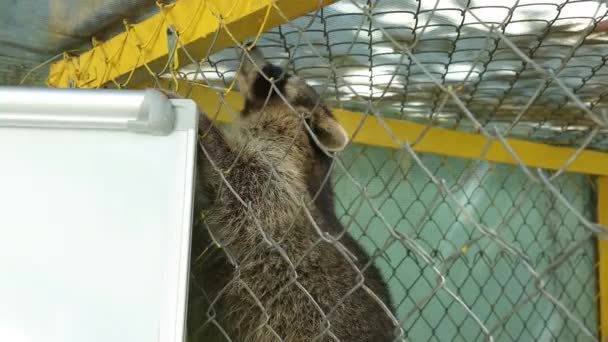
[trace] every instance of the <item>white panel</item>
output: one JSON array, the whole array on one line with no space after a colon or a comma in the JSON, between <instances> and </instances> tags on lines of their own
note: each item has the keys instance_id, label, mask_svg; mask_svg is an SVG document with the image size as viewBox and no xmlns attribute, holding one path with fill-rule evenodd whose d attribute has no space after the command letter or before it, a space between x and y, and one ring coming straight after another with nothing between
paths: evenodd
<instances>
[{"instance_id":1,"label":"white panel","mask_svg":"<svg viewBox=\"0 0 608 342\"><path fill-rule=\"evenodd\" d=\"M156 136L120 131L19 128L0 128L0 341L22 342L183 341L192 199L192 188L196 135L194 123L187 129L177 130L166 136ZM195 123L194 106L181 103L190 113L177 119Z\"/></svg>"}]
</instances>

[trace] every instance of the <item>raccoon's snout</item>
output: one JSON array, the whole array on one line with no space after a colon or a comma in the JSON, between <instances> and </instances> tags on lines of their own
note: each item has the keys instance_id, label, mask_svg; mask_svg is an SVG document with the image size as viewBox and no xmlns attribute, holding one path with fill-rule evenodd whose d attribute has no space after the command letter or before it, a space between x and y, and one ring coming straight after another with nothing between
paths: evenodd
<instances>
[{"instance_id":1,"label":"raccoon's snout","mask_svg":"<svg viewBox=\"0 0 608 342\"><path fill-rule=\"evenodd\" d=\"M256 73L260 70L263 69L267 62L261 50L254 46L249 50L249 46L246 50L240 52L240 55L242 63L240 70L240 75L247 77L254 73Z\"/></svg>"}]
</instances>

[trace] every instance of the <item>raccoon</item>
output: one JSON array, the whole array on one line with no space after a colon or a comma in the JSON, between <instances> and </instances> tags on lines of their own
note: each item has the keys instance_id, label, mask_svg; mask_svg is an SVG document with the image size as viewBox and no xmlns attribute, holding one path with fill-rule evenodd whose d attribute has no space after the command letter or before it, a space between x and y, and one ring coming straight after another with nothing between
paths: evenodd
<instances>
[{"instance_id":1,"label":"raccoon","mask_svg":"<svg viewBox=\"0 0 608 342\"><path fill-rule=\"evenodd\" d=\"M302 79L267 61L258 49L252 49L244 59L236 79L246 104L233 126L227 128L219 127L202 114L200 122L200 148L198 153L196 197L188 323L189 341L288 342L321 341L376 342L393 341L395 327L391 318L392 304L387 287L379 272L363 249L345 230L337 218L334 207L334 195L329 177L334 153L343 149L348 144L348 135L329 109L321 103L319 94Z\"/></svg>"}]
</instances>

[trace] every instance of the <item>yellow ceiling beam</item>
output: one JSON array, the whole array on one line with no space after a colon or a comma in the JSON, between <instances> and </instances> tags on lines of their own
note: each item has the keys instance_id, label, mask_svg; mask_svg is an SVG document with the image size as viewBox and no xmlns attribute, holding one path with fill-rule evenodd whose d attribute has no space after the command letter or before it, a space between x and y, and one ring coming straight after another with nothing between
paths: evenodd
<instances>
[{"instance_id":1,"label":"yellow ceiling beam","mask_svg":"<svg viewBox=\"0 0 608 342\"><path fill-rule=\"evenodd\" d=\"M67 57L51 66L48 84L57 87L68 87L72 81L75 87L89 88L100 87L112 80L130 88L141 88L153 79L151 72L165 69L168 63L169 49L167 29L173 25L179 34L179 40L193 59L198 60L283 23L287 20L294 19L332 3L337 0L313 0L301 1L279 0L180 0L173 4L162 7L159 13L137 24L128 25L126 31L105 42L96 43L94 48L77 57ZM470 159L479 159L489 138L480 135L432 127L414 147L416 151ZM400 147L375 117L334 108L334 113L352 136L352 142L395 149ZM559 147L513 139L506 139L522 162L528 166L559 170L576 151L571 148ZM585 151L568 167L568 171L598 175L608 175L608 153ZM218 105L219 98L216 92L206 88L196 86L192 95L202 109L211 114L219 108L219 120L230 121L227 108ZM426 126L394 119L384 119L384 123L398 140L415 141L426 130ZM487 161L511 164L518 164L500 142L494 141L484 157ZM242 108L242 99L233 91L225 98L231 109L237 111ZM176 56L178 61L190 61L184 50L179 48ZM190 88L187 82L178 80L181 90Z\"/></svg>"},{"instance_id":2,"label":"yellow ceiling beam","mask_svg":"<svg viewBox=\"0 0 608 342\"><path fill-rule=\"evenodd\" d=\"M426 129L428 131L413 148L416 152L429 153L451 157L470 159L479 159L489 139L484 135L434 127L427 128L427 126L401 120L384 118L384 123L396 138L403 142L406 138L410 143L416 141ZM333 109L334 114L350 135L354 143L391 148L402 148L391 136L383 126L374 116L338 109ZM218 94L222 92L201 86L191 86L187 81L180 81L178 92L196 101L199 107L211 117L217 115L217 120L224 122L231 122L234 114L239 112L243 107L243 101L238 92L233 91L224 96L223 103ZM515 139L505 139L520 160L529 167L560 170L577 150L573 148L561 147ZM570 172L608 176L608 153L585 150L578 157L566 170ZM482 159L487 161L515 165L519 164L499 141L494 141Z\"/></svg>"},{"instance_id":3,"label":"yellow ceiling beam","mask_svg":"<svg viewBox=\"0 0 608 342\"><path fill-rule=\"evenodd\" d=\"M608 236L598 236L598 280L599 284L600 333L601 341L608 341L608 239L607 241ZM608 176L598 177L597 199L598 198L597 208L598 224L608 227Z\"/></svg>"},{"instance_id":4,"label":"yellow ceiling beam","mask_svg":"<svg viewBox=\"0 0 608 342\"><path fill-rule=\"evenodd\" d=\"M67 87L71 85L81 88L93 88L100 87L112 80L130 87L152 77L151 71L159 72L165 68L170 52L167 30L173 25L178 33L180 42L188 52L177 48L177 60L185 64L189 63L190 57L199 61L213 53L241 42L279 25L330 4L337 0L181 0L169 5L162 5L159 13L139 23L125 25L125 31L107 41L95 43L92 49L75 58L67 56L62 60L50 66L48 85L55 87Z\"/></svg>"}]
</instances>

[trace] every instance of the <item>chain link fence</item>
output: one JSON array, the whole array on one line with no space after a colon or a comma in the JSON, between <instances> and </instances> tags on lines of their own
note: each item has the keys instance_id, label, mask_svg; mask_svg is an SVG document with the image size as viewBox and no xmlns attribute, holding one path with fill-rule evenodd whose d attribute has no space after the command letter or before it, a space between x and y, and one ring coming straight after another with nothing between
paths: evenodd
<instances>
[{"instance_id":1,"label":"chain link fence","mask_svg":"<svg viewBox=\"0 0 608 342\"><path fill-rule=\"evenodd\" d=\"M336 214L347 231L366 251L388 285L394 311L384 313L399 327L397 340L420 341L599 341L597 235L606 228L595 223L595 178L563 171L585 150L608 150L608 122L606 94L608 37L607 6L603 1L509 0L496 3L468 0L373 1L343 0L256 36L253 40L270 61L305 79L331 108L353 111L377 120L398 149L351 144L330 162ZM222 307L222 291L211 295L204 290L218 280L201 278L199 271L220 256L237 262L221 269L229 274L229 283L246 282L237 259L229 244L209 238L204 215L198 213L193 249L189 328L192 340L207 340L198 333L211 325L219 333L216 340L240 341L219 317L233 310L244 317L255 313ZM215 93L219 99L217 110L206 113L212 119L223 109L234 119L240 109L225 99L239 90L235 80L242 58L250 53L242 42L234 40L234 47L198 60L179 61L182 67L174 69L172 55L158 71L147 67L149 84L188 95L201 88ZM512 165L490 163L483 160L491 144L498 142L517 161L521 160L505 138L509 137L575 148L569 161L556 170L536 170L519 163ZM466 160L416 152L416 145L427 137L428 131L437 127L476 133L485 138L486 147L482 154ZM424 124L426 128L417 139L406 141L394 134L385 119L397 119ZM110 65L121 64L121 51L106 51L96 46ZM177 33L167 30L169 41L189 55ZM130 88L131 78L109 81L109 87ZM225 176L222 184L237 196L240 188ZM264 305L252 290L242 300L257 300L264 316ZM360 294L361 284L354 280L348 296ZM279 301L285 288L279 287L271 297ZM268 316L259 329L274 329ZM149 41L139 39L138 48L143 53ZM306 290L297 277L289 284ZM145 37L127 25L130 36ZM281 15L282 9L270 1L269 5ZM276 340L298 340L276 334ZM280 246L282 241L270 241L268 246ZM74 66L83 74L87 65ZM257 210L244 204L239 210ZM159 4L161 13L170 5Z\"/></svg>"},{"instance_id":2,"label":"chain link fence","mask_svg":"<svg viewBox=\"0 0 608 342\"><path fill-rule=\"evenodd\" d=\"M419 156L425 170L406 154L368 147L353 147L341 156L348 168L338 174L336 186L339 211L352 232L369 251L384 251L376 261L390 285L397 305L397 315L410 341L484 341L491 336L497 341L538 341L547 340L574 341L590 339L583 329L595 334L598 323L596 296L598 292L595 269L596 257L594 239L567 207L541 185L536 184L514 166L477 163L429 155ZM593 216L594 203L589 180L582 176L569 174L561 177L554 184L573 206L589 219ZM417 243L428 255L430 262L390 236L380 217ZM486 236L477 229L477 224L494 230L496 237ZM349 172L363 190L353 189L353 181L343 172ZM538 288L538 281L543 281L548 299ZM444 284L433 269L437 265L445 279ZM429 179L429 171L448 188ZM443 287L452 289L457 298L441 291ZM495 239L500 239L517 254L502 247ZM448 198L443 191L450 191L455 199ZM477 316L484 326L478 324L472 314Z\"/></svg>"}]
</instances>

